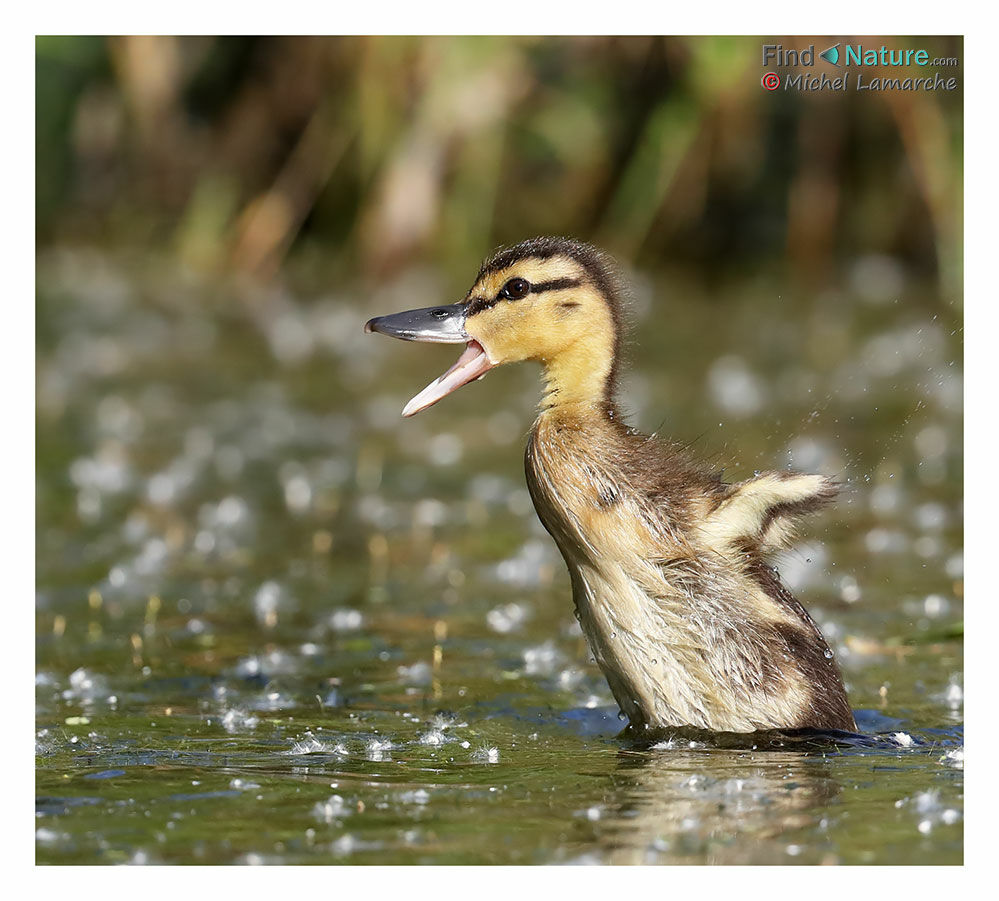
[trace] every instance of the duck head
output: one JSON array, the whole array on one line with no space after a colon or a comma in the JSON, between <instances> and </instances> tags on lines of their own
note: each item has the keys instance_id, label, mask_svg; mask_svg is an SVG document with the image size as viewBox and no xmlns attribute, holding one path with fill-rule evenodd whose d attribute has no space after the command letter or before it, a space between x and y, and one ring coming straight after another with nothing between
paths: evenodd
<instances>
[{"instance_id":1,"label":"duck head","mask_svg":"<svg viewBox=\"0 0 999 901\"><path fill-rule=\"evenodd\" d=\"M406 403L402 416L411 416L435 404L444 397L499 365L527 360L539 361L545 368L547 406L575 403L611 404L621 331L618 281L609 260L595 248L568 238L535 238L499 251L482 265L471 289L461 302L445 306L429 307L373 318L366 323L365 332L377 332L405 340L467 345L455 365Z\"/></svg>"}]
</instances>

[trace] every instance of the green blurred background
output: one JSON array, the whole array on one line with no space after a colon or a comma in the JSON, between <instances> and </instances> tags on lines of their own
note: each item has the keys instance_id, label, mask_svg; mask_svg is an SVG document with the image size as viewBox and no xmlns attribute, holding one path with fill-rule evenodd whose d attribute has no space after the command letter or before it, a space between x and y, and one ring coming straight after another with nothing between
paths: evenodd
<instances>
[{"instance_id":1,"label":"green blurred background","mask_svg":"<svg viewBox=\"0 0 999 901\"><path fill-rule=\"evenodd\" d=\"M954 295L961 290L963 92L767 92L760 87L762 42L823 49L822 37L578 37L574 38L240 37L40 37L37 41L37 224L40 243L75 242L162 251L201 271L271 279L292 259L297 273L320 280L338 275L383 281L413 262L429 260L460 276L453 289L462 290L477 260L496 245L543 233L569 234L591 240L640 268L682 267L706 278L778 268L805 288L838 282L845 262L867 255L892 258L911 277ZM923 46L932 56L964 58L962 37L913 39L841 38L870 45Z\"/></svg>"}]
</instances>

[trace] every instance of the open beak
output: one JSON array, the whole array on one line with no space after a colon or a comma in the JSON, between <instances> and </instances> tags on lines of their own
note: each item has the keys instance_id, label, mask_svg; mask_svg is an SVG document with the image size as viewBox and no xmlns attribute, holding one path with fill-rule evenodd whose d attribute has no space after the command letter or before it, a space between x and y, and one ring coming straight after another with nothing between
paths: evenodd
<instances>
[{"instance_id":1,"label":"open beak","mask_svg":"<svg viewBox=\"0 0 999 901\"><path fill-rule=\"evenodd\" d=\"M454 365L410 400L401 412L404 417L409 417L431 406L463 385L481 377L497 364L491 363L483 347L465 332L465 304L453 304L446 306L418 309L370 319L365 326L365 333L377 332L405 340L438 343L467 343L466 348Z\"/></svg>"}]
</instances>

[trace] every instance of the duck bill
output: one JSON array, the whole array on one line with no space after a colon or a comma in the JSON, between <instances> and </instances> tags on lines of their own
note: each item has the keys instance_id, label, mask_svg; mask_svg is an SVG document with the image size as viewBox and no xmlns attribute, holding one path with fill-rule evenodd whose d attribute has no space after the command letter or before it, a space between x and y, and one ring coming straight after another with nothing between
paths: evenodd
<instances>
[{"instance_id":1,"label":"duck bill","mask_svg":"<svg viewBox=\"0 0 999 901\"><path fill-rule=\"evenodd\" d=\"M465 304L454 304L448 306L418 309L371 319L365 325L365 333L376 332L405 340L435 343L466 343L466 348L454 365L410 400L401 412L404 417L409 417L431 406L469 382L480 378L496 365L490 361L483 347L465 332Z\"/></svg>"},{"instance_id":2,"label":"duck bill","mask_svg":"<svg viewBox=\"0 0 999 901\"><path fill-rule=\"evenodd\" d=\"M469 340L464 328L466 315L465 305L460 303L445 306L417 309L374 318L368 321L365 326L365 333L376 332L404 340L437 343L464 343Z\"/></svg>"}]
</instances>

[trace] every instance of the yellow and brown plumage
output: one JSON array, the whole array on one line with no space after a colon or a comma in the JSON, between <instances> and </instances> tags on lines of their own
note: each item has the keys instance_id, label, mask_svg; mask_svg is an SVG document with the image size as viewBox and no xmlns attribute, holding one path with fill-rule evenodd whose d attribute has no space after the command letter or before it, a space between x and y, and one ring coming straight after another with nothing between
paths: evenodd
<instances>
[{"instance_id":1,"label":"yellow and brown plumage","mask_svg":"<svg viewBox=\"0 0 999 901\"><path fill-rule=\"evenodd\" d=\"M597 248L563 238L536 238L499 252L483 265L463 302L372 319L365 328L410 340L467 343L457 364L408 403L403 415L413 415L499 364L536 359L544 367L544 394L526 449L526 479L539 517L558 545L570 573L574 601L584 633L619 705L634 727L688 727L731 732L795 728L855 730L854 719L833 656L816 625L766 562L766 556L788 544L798 521L833 498L837 486L823 476L771 471L737 484L726 484L677 446L637 432L622 423L613 400L622 333L619 286L611 263Z\"/></svg>"}]
</instances>

